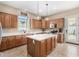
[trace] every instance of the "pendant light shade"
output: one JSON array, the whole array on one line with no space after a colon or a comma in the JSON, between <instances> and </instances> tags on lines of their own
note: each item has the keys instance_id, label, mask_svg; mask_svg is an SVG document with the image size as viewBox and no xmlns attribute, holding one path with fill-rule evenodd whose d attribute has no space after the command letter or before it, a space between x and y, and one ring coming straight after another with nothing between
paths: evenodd
<instances>
[{"instance_id":1,"label":"pendant light shade","mask_svg":"<svg viewBox=\"0 0 79 59\"><path fill-rule=\"evenodd\" d=\"M39 20L42 18L39 16L39 0L37 6L37 11L38 15L36 19Z\"/></svg>"},{"instance_id":2,"label":"pendant light shade","mask_svg":"<svg viewBox=\"0 0 79 59\"><path fill-rule=\"evenodd\" d=\"M42 18L39 16L37 16L37 20L40 20Z\"/></svg>"},{"instance_id":3,"label":"pendant light shade","mask_svg":"<svg viewBox=\"0 0 79 59\"><path fill-rule=\"evenodd\" d=\"M46 7L46 8L47 16L48 16L48 3L46 1L46 5L45 3ZM50 20L48 19L50 18L46 17L45 20Z\"/></svg>"}]
</instances>

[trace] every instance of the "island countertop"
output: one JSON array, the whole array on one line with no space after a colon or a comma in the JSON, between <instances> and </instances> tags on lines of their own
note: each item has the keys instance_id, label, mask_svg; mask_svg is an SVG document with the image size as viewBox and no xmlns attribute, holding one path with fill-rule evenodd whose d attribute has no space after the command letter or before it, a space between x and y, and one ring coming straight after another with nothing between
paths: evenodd
<instances>
[{"instance_id":1,"label":"island countertop","mask_svg":"<svg viewBox=\"0 0 79 59\"><path fill-rule=\"evenodd\" d=\"M51 37L56 37L57 39L57 34L36 34L34 35L27 36L25 37L30 38L34 40L40 41L45 40Z\"/></svg>"}]
</instances>

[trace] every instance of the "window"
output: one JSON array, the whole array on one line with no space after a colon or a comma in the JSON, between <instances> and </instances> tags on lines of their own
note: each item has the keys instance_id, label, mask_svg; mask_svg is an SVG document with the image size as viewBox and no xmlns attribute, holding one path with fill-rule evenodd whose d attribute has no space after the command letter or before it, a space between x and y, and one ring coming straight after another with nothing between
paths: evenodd
<instances>
[{"instance_id":1,"label":"window","mask_svg":"<svg viewBox=\"0 0 79 59\"><path fill-rule=\"evenodd\" d=\"M28 16L18 16L18 29L20 32L27 31L30 29L30 20Z\"/></svg>"}]
</instances>

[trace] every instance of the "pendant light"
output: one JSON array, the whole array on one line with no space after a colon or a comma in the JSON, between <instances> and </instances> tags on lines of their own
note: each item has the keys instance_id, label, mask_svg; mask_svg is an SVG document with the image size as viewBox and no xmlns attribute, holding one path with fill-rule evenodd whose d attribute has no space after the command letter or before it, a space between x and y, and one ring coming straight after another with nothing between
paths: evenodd
<instances>
[{"instance_id":1,"label":"pendant light","mask_svg":"<svg viewBox=\"0 0 79 59\"><path fill-rule=\"evenodd\" d=\"M38 12L37 20L40 20L41 18L39 14L39 2L38 0L37 9L37 14Z\"/></svg>"},{"instance_id":2,"label":"pendant light","mask_svg":"<svg viewBox=\"0 0 79 59\"><path fill-rule=\"evenodd\" d=\"M46 5L45 3L46 7L46 9L47 15L48 17L48 3L46 1ZM45 20L49 20L46 16Z\"/></svg>"}]
</instances>

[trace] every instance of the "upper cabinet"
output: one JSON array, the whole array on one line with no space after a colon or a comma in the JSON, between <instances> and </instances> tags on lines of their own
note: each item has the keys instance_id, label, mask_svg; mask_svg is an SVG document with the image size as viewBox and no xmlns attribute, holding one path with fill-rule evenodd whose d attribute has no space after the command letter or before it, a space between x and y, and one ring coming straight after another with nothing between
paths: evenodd
<instances>
[{"instance_id":1,"label":"upper cabinet","mask_svg":"<svg viewBox=\"0 0 79 59\"><path fill-rule=\"evenodd\" d=\"M18 24L18 20L16 15L12 15L11 18L11 27L13 28L17 28ZM12 24L12 22L13 22L13 23Z\"/></svg>"},{"instance_id":2,"label":"upper cabinet","mask_svg":"<svg viewBox=\"0 0 79 59\"><path fill-rule=\"evenodd\" d=\"M17 16L15 15L8 14L6 13L0 12L0 21L2 25L3 28L17 28L17 24L18 24L17 20Z\"/></svg>"},{"instance_id":3,"label":"upper cabinet","mask_svg":"<svg viewBox=\"0 0 79 59\"><path fill-rule=\"evenodd\" d=\"M41 29L42 28L46 29L50 28L50 20L42 20L44 19L40 20L32 19L31 22L31 28L37 29Z\"/></svg>"},{"instance_id":4,"label":"upper cabinet","mask_svg":"<svg viewBox=\"0 0 79 59\"><path fill-rule=\"evenodd\" d=\"M48 29L49 27L50 29L50 20L42 20L42 28Z\"/></svg>"},{"instance_id":5,"label":"upper cabinet","mask_svg":"<svg viewBox=\"0 0 79 59\"><path fill-rule=\"evenodd\" d=\"M63 28L64 26L64 18L58 18L60 19L56 19L57 28Z\"/></svg>"},{"instance_id":6,"label":"upper cabinet","mask_svg":"<svg viewBox=\"0 0 79 59\"><path fill-rule=\"evenodd\" d=\"M46 28L46 20L42 20L42 28Z\"/></svg>"},{"instance_id":7,"label":"upper cabinet","mask_svg":"<svg viewBox=\"0 0 79 59\"><path fill-rule=\"evenodd\" d=\"M50 28L50 20L46 20L46 27L47 29Z\"/></svg>"},{"instance_id":8,"label":"upper cabinet","mask_svg":"<svg viewBox=\"0 0 79 59\"><path fill-rule=\"evenodd\" d=\"M51 21L52 23L56 25L57 28L63 28L64 26L64 18L60 18L52 20Z\"/></svg>"},{"instance_id":9,"label":"upper cabinet","mask_svg":"<svg viewBox=\"0 0 79 59\"><path fill-rule=\"evenodd\" d=\"M40 29L41 27L41 20L32 19L31 22L31 28L36 29Z\"/></svg>"}]
</instances>

